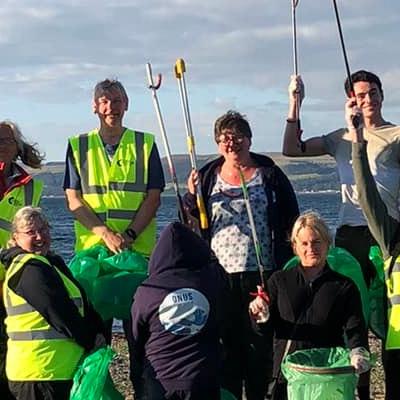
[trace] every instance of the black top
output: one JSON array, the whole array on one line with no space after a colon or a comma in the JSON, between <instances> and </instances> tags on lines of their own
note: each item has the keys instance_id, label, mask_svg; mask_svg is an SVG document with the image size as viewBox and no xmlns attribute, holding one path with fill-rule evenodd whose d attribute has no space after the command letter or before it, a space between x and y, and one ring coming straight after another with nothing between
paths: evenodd
<instances>
[{"instance_id":1,"label":"black top","mask_svg":"<svg viewBox=\"0 0 400 400\"><path fill-rule=\"evenodd\" d=\"M273 259L275 263L275 268L280 269L293 255L289 239L292 226L299 214L299 209L295 193L291 184L287 177L271 158L257 153L250 153L252 159L260 170L262 176L264 188L268 201L267 217L266 222L268 223L271 234L272 251ZM199 170L200 175L202 192L206 208L207 209L208 202L217 178L217 171L222 165L224 161L224 157L221 157L208 163ZM187 192L183 199L185 212L190 226L193 230L200 231L199 226L199 213L196 204L196 197ZM210 235L209 230L205 231L201 231L202 236L210 241Z\"/></svg>"},{"instance_id":2,"label":"black top","mask_svg":"<svg viewBox=\"0 0 400 400\"><path fill-rule=\"evenodd\" d=\"M89 302L83 289L73 276L61 257L54 254L50 254L45 256L52 266L50 266L36 259L31 260L24 265L18 272L14 274L8 282L8 287L18 295L22 297L45 318L48 323L59 332L74 340L87 351L93 349L96 333L103 333L103 323L100 317ZM66 290L63 282L60 276L53 266L57 267L66 276L79 288L84 302L84 317L82 317L73 301L70 298ZM8 268L16 256L25 252L17 246L16 247L0 252L0 261Z\"/></svg>"},{"instance_id":3,"label":"black top","mask_svg":"<svg viewBox=\"0 0 400 400\"><path fill-rule=\"evenodd\" d=\"M134 386L135 392L140 394L143 389L142 376L159 381L166 390L193 390L218 387L220 366L219 336L218 332L221 315L224 311L221 307L225 289L227 285L225 272L213 257L207 242L202 239L177 221L165 228L160 237L150 259L149 266L149 276L136 291L132 308L133 350Z\"/></svg>"},{"instance_id":4,"label":"black top","mask_svg":"<svg viewBox=\"0 0 400 400\"><path fill-rule=\"evenodd\" d=\"M257 327L258 330L273 329L275 334L274 353L274 376L277 376L288 339L293 339L289 352L302 349L328 347L345 346L344 333L346 337L346 347L353 348L361 346L366 347L368 338L363 315L360 294L354 283L349 279L337 273L326 266L320 274L312 281L307 281L303 272L303 268L299 265L289 270L279 271L273 274L267 283L267 288L270 299L270 318L268 322Z\"/></svg>"}]
</instances>

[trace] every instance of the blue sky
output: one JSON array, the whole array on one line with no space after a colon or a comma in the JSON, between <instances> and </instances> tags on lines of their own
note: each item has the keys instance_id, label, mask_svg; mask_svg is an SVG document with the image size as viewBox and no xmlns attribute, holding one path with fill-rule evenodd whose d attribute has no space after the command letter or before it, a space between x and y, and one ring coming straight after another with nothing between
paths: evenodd
<instances>
[{"instance_id":1,"label":"blue sky","mask_svg":"<svg viewBox=\"0 0 400 400\"><path fill-rule=\"evenodd\" d=\"M173 65L178 57L185 58L187 69L186 77L194 132L198 154L215 152L212 133L213 121L228 109L235 109L247 114L253 129L253 149L257 151L277 151L281 149L282 133L287 107L287 83L292 70L291 0L147 0L110 0L103 2L88 0L3 0L0 6L0 95L1 119L16 120L27 138L38 143L47 156L47 161L63 160L68 136L97 127L97 120L91 111L92 88L96 82L107 77L118 77L127 88L130 99L130 109L126 116L126 126L156 133L161 153L164 153L149 90L146 86L145 63L151 61L154 73L161 72L165 78L158 93L173 154L186 152L184 127L177 84L173 74ZM345 72L331 1L300 0L297 10L299 59L299 67L306 85L306 97L302 112L302 124L306 137L327 132L343 125L343 83ZM385 92L384 116L395 123L400 122L400 69L399 60L400 2L396 0L337 0L340 12L351 69L368 69L381 75Z\"/></svg>"}]
</instances>

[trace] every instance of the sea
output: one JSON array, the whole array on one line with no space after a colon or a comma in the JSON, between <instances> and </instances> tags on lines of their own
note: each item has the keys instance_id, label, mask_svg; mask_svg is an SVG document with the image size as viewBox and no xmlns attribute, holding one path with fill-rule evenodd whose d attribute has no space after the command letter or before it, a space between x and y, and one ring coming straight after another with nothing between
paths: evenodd
<instances>
[{"instance_id":1,"label":"sea","mask_svg":"<svg viewBox=\"0 0 400 400\"><path fill-rule=\"evenodd\" d=\"M67 209L64 197L44 197L41 202L41 206L48 218L51 226L52 250L62 256L67 263L72 259L73 255L74 237L73 220L70 212ZM328 191L326 192L315 192L297 193L297 197L299 205L301 211L310 210L316 211L326 220L333 233L338 221L340 201L340 192ZM160 233L162 229L170 223L177 220L177 215L176 198L173 196L162 196L161 206L158 211L157 218L157 232ZM114 332L122 332L122 327L121 321L114 320L113 329Z\"/></svg>"},{"instance_id":2,"label":"sea","mask_svg":"<svg viewBox=\"0 0 400 400\"><path fill-rule=\"evenodd\" d=\"M67 210L64 197L44 197L41 202L41 206L48 218L51 226L52 246L52 250L62 256L66 262L69 262L73 256L74 234L72 214ZM310 210L316 211L325 219L332 231L335 230L338 220L340 201L340 193L333 191L327 191L325 192L307 192L297 193L297 197L299 205L301 211ZM176 198L173 196L162 196L161 206L158 211L157 218L157 230L159 234L163 228L172 222L177 220Z\"/></svg>"}]
</instances>

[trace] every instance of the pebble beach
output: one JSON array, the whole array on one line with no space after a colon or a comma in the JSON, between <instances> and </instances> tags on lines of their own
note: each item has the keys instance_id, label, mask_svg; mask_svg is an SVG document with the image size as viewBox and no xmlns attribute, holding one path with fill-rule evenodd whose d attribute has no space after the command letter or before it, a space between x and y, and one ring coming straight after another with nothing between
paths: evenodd
<instances>
[{"instance_id":1,"label":"pebble beach","mask_svg":"<svg viewBox=\"0 0 400 400\"><path fill-rule=\"evenodd\" d=\"M129 366L127 346L126 341L123 334L119 333L114 333L113 336L112 346L117 355L113 361L110 369L113 380L117 389L125 396L125 400L133 400L135 399L132 387L129 378ZM372 353L376 354L377 358L376 365L373 367L371 375L371 399L378 400L384 400L384 377L381 359L381 345L379 340L371 333L369 337L370 348Z\"/></svg>"}]
</instances>

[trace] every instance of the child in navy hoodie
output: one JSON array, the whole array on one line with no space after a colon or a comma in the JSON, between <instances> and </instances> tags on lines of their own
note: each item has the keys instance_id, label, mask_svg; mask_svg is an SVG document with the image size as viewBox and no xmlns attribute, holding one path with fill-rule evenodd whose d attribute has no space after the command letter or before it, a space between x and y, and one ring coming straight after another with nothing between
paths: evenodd
<instances>
[{"instance_id":1,"label":"child in navy hoodie","mask_svg":"<svg viewBox=\"0 0 400 400\"><path fill-rule=\"evenodd\" d=\"M163 231L151 257L149 265L149 276L138 289L135 295L132 308L133 358L131 373L137 400L219 400L220 352L218 326L220 319L218 315L220 311L226 283L225 272L213 256L208 244L183 225L177 222L170 225Z\"/></svg>"}]
</instances>

